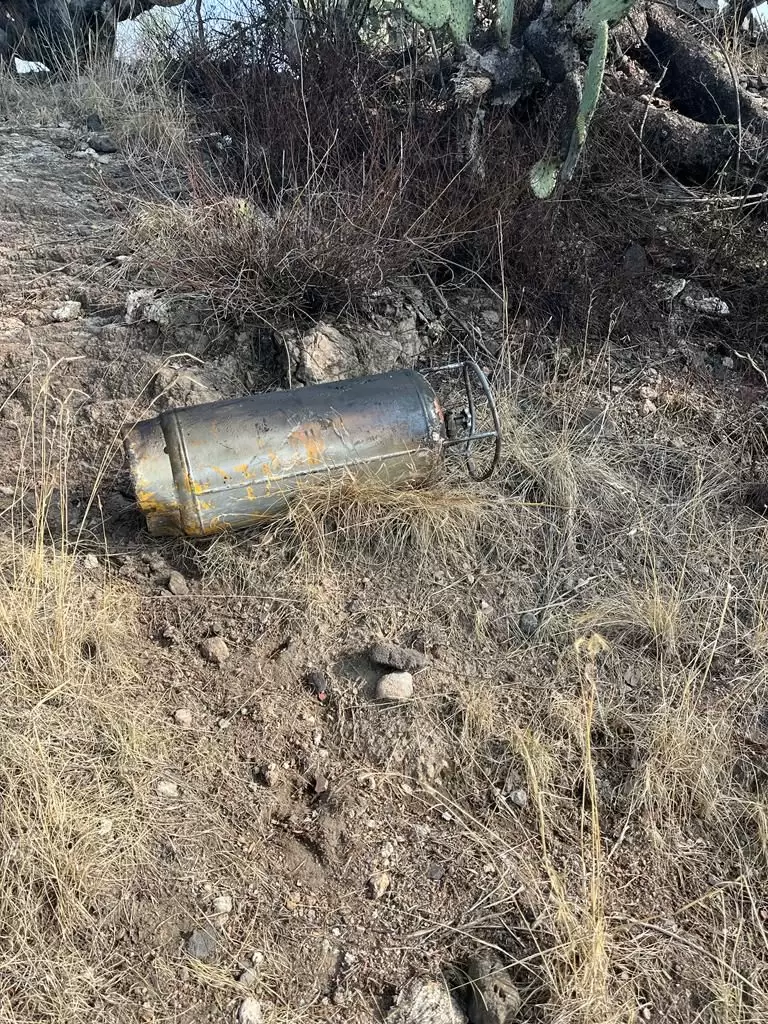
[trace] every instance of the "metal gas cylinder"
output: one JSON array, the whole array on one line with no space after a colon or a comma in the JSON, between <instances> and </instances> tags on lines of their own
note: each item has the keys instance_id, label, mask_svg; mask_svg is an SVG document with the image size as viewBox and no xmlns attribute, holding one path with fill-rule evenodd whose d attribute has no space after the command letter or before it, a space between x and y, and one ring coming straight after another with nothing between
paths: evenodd
<instances>
[{"instance_id":1,"label":"metal gas cylinder","mask_svg":"<svg viewBox=\"0 0 768 1024\"><path fill-rule=\"evenodd\" d=\"M278 391L172 410L136 425L124 439L137 502L153 536L185 534L200 537L253 524L280 511L308 484L330 481L348 476L373 478L393 487L422 483L434 472L444 447L452 443L446 431L445 416L434 390L419 371L405 370L334 382L286 391Z\"/></svg>"}]
</instances>

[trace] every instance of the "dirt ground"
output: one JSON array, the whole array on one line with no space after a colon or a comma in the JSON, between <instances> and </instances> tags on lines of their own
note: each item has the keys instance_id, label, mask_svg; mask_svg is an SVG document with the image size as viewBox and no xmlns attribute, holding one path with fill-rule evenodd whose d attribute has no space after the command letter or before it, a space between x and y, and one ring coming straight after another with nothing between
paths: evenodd
<instances>
[{"instance_id":1,"label":"dirt ground","mask_svg":"<svg viewBox=\"0 0 768 1024\"><path fill-rule=\"evenodd\" d=\"M488 484L472 486L457 472L428 492L395 496L361 493L302 508L265 530L198 543L150 538L126 486L119 439L126 426L162 407L240 393L276 380L246 335L207 318L160 327L130 315L138 288L121 228L135 183L120 152L101 162L75 155L85 124L0 125L0 479L2 502L0 837L0 1019L7 1021L246 1021L256 999L267 1023L383 1021L411 978L442 980L455 988L472 957L490 953L519 989L518 1020L740 1022L768 1020L767 592L765 519L744 505L743 484L766 476L766 383L758 361L723 348L693 310L660 305L660 325L595 346L508 318L494 294L457 288L446 297L460 318L481 306L482 356L499 394L505 429L503 465ZM373 695L382 670L366 653L381 638L424 653L411 701L382 702ZM329 697L322 702L306 680L311 668L325 673Z\"/></svg>"}]
</instances>

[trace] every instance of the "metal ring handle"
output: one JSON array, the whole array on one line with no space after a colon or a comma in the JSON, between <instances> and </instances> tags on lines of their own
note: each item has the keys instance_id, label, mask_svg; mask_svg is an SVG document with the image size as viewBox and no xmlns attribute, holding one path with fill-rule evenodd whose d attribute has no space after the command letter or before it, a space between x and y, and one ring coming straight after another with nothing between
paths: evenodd
<instances>
[{"instance_id":1,"label":"metal ring handle","mask_svg":"<svg viewBox=\"0 0 768 1024\"><path fill-rule=\"evenodd\" d=\"M469 477L477 481L482 481L489 478L495 471L500 461L502 448L502 434L500 421L496 404L490 384L485 374L475 360L468 357L459 362L424 368L420 371L424 374L461 370L467 401L468 423L469 435L465 437L443 440L444 447L454 447L463 446ZM488 404L494 429L475 434L475 403L471 388L470 371L476 376ZM495 438L495 448L492 462L485 472L478 473L470 452L470 446L478 441Z\"/></svg>"},{"instance_id":2,"label":"metal ring handle","mask_svg":"<svg viewBox=\"0 0 768 1024\"><path fill-rule=\"evenodd\" d=\"M495 471L500 461L502 450L502 434L500 421L496 404L490 384L485 374L476 361L467 357L463 362L463 368L462 372L468 402L470 434L466 441L465 450L468 473L473 480L482 481L489 478ZM474 459L470 456L470 445L480 437L473 439L475 419L474 399L471 392L470 377L470 370L474 373L485 396L492 419L495 437L495 446L493 458L489 467L483 472L477 473Z\"/></svg>"}]
</instances>

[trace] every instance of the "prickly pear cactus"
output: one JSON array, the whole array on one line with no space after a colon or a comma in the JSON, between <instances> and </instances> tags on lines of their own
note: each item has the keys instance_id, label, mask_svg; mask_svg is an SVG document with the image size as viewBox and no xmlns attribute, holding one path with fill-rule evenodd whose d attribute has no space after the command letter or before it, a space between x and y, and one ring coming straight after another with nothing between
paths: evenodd
<instances>
[{"instance_id":1,"label":"prickly pear cactus","mask_svg":"<svg viewBox=\"0 0 768 1024\"><path fill-rule=\"evenodd\" d=\"M413 19L424 27L434 31L448 26L456 42L463 42L468 38L474 22L474 0L403 0L403 7Z\"/></svg>"},{"instance_id":2,"label":"prickly pear cactus","mask_svg":"<svg viewBox=\"0 0 768 1024\"><path fill-rule=\"evenodd\" d=\"M609 27L607 20L597 23L595 37L584 80L582 96L579 104L567 154L562 162L559 158L545 158L537 162L530 174L531 189L538 198L545 198L551 195L558 183L570 180L573 175L586 139L588 130L600 96L607 54Z\"/></svg>"},{"instance_id":3,"label":"prickly pear cactus","mask_svg":"<svg viewBox=\"0 0 768 1024\"><path fill-rule=\"evenodd\" d=\"M558 179L561 165L559 159L550 157L539 160L530 171L530 182L533 193L538 198L543 199L548 197L554 192Z\"/></svg>"},{"instance_id":4,"label":"prickly pear cactus","mask_svg":"<svg viewBox=\"0 0 768 1024\"><path fill-rule=\"evenodd\" d=\"M515 0L497 0L496 25L497 38L502 49L506 49L509 47L514 18Z\"/></svg>"},{"instance_id":5,"label":"prickly pear cactus","mask_svg":"<svg viewBox=\"0 0 768 1024\"><path fill-rule=\"evenodd\" d=\"M584 145L589 127L598 103L601 91L607 55L609 28L608 21L601 21L596 27L595 41L590 56L584 80L582 98L579 106L568 152L560 175L561 180L568 181L572 176Z\"/></svg>"},{"instance_id":6,"label":"prickly pear cactus","mask_svg":"<svg viewBox=\"0 0 768 1024\"><path fill-rule=\"evenodd\" d=\"M612 25L616 23L626 16L634 4L636 0L591 0L580 19L583 26L596 31L599 24L606 22Z\"/></svg>"}]
</instances>

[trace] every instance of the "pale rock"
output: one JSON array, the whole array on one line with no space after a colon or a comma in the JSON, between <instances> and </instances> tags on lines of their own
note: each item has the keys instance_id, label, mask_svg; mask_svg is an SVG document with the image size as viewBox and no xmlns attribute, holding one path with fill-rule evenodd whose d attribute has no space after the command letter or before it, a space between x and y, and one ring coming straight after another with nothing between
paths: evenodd
<instances>
[{"instance_id":1,"label":"pale rock","mask_svg":"<svg viewBox=\"0 0 768 1024\"><path fill-rule=\"evenodd\" d=\"M219 636L214 636L204 639L200 644L200 650L204 658L208 661L220 667L229 659L230 653L227 645L223 638Z\"/></svg>"},{"instance_id":2,"label":"pale rock","mask_svg":"<svg viewBox=\"0 0 768 1024\"><path fill-rule=\"evenodd\" d=\"M385 1018L386 1024L467 1024L467 1018L456 1001L451 995L444 983L436 981L423 981L415 979L407 985L398 998L395 1006Z\"/></svg>"},{"instance_id":3,"label":"pale rock","mask_svg":"<svg viewBox=\"0 0 768 1024\"><path fill-rule=\"evenodd\" d=\"M82 314L82 306L80 302L72 300L67 300L51 314L53 321L61 323L75 320L80 318Z\"/></svg>"},{"instance_id":4,"label":"pale rock","mask_svg":"<svg viewBox=\"0 0 768 1024\"><path fill-rule=\"evenodd\" d=\"M188 595L189 591L188 585L186 580L182 574L176 571L172 571L169 575L167 583L167 587L170 593L176 596L183 596Z\"/></svg>"},{"instance_id":5,"label":"pale rock","mask_svg":"<svg viewBox=\"0 0 768 1024\"><path fill-rule=\"evenodd\" d=\"M368 885L370 893L373 899L380 899L387 891L391 885L391 877L386 871L376 871L368 878Z\"/></svg>"},{"instance_id":6,"label":"pale rock","mask_svg":"<svg viewBox=\"0 0 768 1024\"><path fill-rule=\"evenodd\" d=\"M238 1020L239 1024L263 1024L263 1013L261 1004L259 1000L252 996L248 996L242 1002L238 1010Z\"/></svg>"},{"instance_id":7,"label":"pale rock","mask_svg":"<svg viewBox=\"0 0 768 1024\"><path fill-rule=\"evenodd\" d=\"M376 689L376 697L381 700L400 701L405 701L411 698L414 692L413 683L413 676L408 672L392 672L384 675L378 682Z\"/></svg>"}]
</instances>

